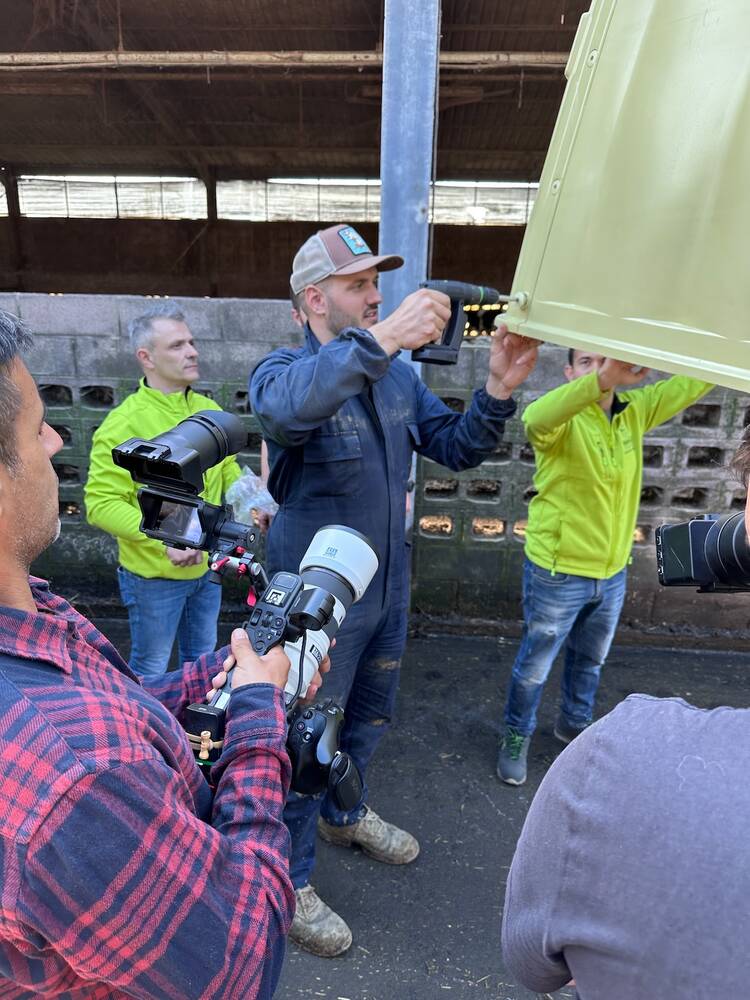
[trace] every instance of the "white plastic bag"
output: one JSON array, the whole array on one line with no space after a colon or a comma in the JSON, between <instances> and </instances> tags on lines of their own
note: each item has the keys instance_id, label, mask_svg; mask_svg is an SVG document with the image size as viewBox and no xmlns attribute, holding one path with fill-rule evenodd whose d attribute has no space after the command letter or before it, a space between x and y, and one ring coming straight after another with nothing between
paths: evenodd
<instances>
[{"instance_id":1,"label":"white plastic bag","mask_svg":"<svg viewBox=\"0 0 750 1000\"><path fill-rule=\"evenodd\" d=\"M242 475L229 488L226 493L226 501L232 505L235 520L248 524L252 524L266 531L278 509L277 505L263 483L260 477L247 467L242 467Z\"/></svg>"}]
</instances>

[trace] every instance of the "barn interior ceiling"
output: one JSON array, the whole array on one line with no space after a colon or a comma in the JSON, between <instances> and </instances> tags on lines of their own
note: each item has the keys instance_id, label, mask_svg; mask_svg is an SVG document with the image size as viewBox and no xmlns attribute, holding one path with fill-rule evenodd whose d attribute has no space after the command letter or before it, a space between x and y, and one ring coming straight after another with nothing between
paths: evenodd
<instances>
[{"instance_id":1,"label":"barn interior ceiling","mask_svg":"<svg viewBox=\"0 0 750 1000\"><path fill-rule=\"evenodd\" d=\"M0 56L0 164L16 175L30 171L192 174L205 178L332 177L378 177L383 28L383 0L252 0L4 0ZM579 20L590 0L444 0L442 7L436 175L437 179L538 180L564 89L564 69Z\"/></svg>"}]
</instances>

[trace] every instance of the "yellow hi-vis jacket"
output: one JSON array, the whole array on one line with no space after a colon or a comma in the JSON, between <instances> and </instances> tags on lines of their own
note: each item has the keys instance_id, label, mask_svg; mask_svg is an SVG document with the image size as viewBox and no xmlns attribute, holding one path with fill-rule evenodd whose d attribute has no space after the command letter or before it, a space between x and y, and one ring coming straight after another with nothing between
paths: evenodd
<instances>
[{"instance_id":1,"label":"yellow hi-vis jacket","mask_svg":"<svg viewBox=\"0 0 750 1000\"><path fill-rule=\"evenodd\" d=\"M640 388L616 394L610 419L597 402L606 395L600 388L595 371L556 388L527 406L522 416L529 442L534 446L536 465L534 484L537 494L530 503L524 552L531 561L550 571L606 580L623 569L629 561L640 498L643 462L643 435L707 393L714 385L681 375Z\"/></svg>"},{"instance_id":2,"label":"yellow hi-vis jacket","mask_svg":"<svg viewBox=\"0 0 750 1000\"><path fill-rule=\"evenodd\" d=\"M213 400L189 389L168 394L150 388L142 378L139 389L108 414L94 435L88 477L84 493L88 522L116 537L118 543L120 564L126 569L143 577L187 580L199 578L207 571L207 557L206 553L199 565L176 567L166 556L164 543L149 538L140 532L141 512L136 497L140 485L135 483L127 471L114 465L111 454L113 448L132 437L149 439L172 428L183 419L199 411L222 409ZM226 490L241 474L235 457L231 456L205 472L205 489L200 495L210 503L219 504Z\"/></svg>"}]
</instances>

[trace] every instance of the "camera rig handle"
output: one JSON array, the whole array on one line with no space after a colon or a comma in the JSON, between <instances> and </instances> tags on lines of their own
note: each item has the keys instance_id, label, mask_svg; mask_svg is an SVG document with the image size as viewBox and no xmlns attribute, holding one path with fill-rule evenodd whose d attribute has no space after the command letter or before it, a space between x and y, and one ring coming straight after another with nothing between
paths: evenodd
<instances>
[{"instance_id":1,"label":"camera rig handle","mask_svg":"<svg viewBox=\"0 0 750 1000\"><path fill-rule=\"evenodd\" d=\"M227 552L221 550L210 553L209 558L209 578L211 582L220 583L223 576L246 580L249 586L246 602L248 606L253 607L256 603L258 595L268 587L268 577L262 565L255 559L254 554L241 545L236 545L231 551Z\"/></svg>"}]
</instances>

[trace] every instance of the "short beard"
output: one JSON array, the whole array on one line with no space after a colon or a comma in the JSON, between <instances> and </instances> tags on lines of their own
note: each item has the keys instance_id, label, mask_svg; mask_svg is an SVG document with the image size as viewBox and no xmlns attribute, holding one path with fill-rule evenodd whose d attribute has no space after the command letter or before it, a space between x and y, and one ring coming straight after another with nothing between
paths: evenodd
<instances>
[{"instance_id":1,"label":"short beard","mask_svg":"<svg viewBox=\"0 0 750 1000\"><path fill-rule=\"evenodd\" d=\"M338 337L343 330L350 327L361 328L357 318L350 315L339 309L327 295L326 297L328 312L326 319L329 333L334 337Z\"/></svg>"},{"instance_id":2,"label":"short beard","mask_svg":"<svg viewBox=\"0 0 750 1000\"><path fill-rule=\"evenodd\" d=\"M50 515L49 530L42 535L39 521L26 521L23 528L19 530L15 540L14 550L18 562L28 571L33 562L49 547L57 541L61 533L61 518L55 515L54 526ZM18 471L22 469L22 463L18 462Z\"/></svg>"},{"instance_id":3,"label":"short beard","mask_svg":"<svg viewBox=\"0 0 750 1000\"><path fill-rule=\"evenodd\" d=\"M18 537L15 548L18 561L28 573L31 566L37 558L59 539L61 532L61 520L57 517L54 530L42 541L39 537L31 538L24 534Z\"/></svg>"}]
</instances>

